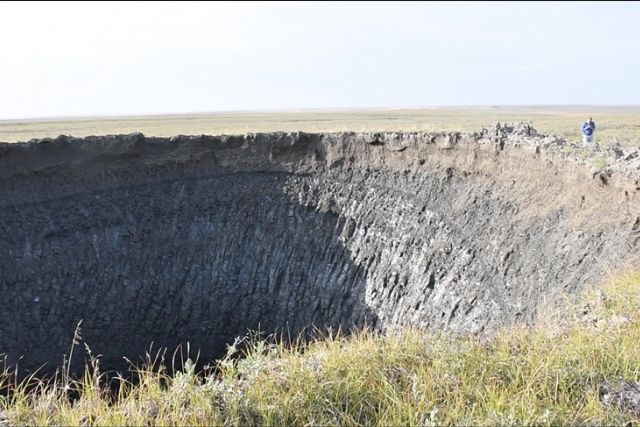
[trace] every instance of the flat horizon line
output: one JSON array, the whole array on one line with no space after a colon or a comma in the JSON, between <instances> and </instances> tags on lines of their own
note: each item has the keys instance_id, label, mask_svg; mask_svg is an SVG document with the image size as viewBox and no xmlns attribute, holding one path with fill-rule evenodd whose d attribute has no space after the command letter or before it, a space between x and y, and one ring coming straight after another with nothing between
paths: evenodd
<instances>
[{"instance_id":1,"label":"flat horizon line","mask_svg":"<svg viewBox=\"0 0 640 427\"><path fill-rule=\"evenodd\" d=\"M343 112L413 110L482 109L523 108L640 108L640 104L481 104L476 105L444 105L369 107L335 107L317 108L311 107L307 108L275 109L258 109L254 110L248 109L203 111L185 112L161 113L104 114L57 116L37 116L20 118L0 119L0 123L7 122L46 121L77 121L97 119L101 120L138 119L153 117L202 116L225 115L260 114L308 113L319 112Z\"/></svg>"}]
</instances>

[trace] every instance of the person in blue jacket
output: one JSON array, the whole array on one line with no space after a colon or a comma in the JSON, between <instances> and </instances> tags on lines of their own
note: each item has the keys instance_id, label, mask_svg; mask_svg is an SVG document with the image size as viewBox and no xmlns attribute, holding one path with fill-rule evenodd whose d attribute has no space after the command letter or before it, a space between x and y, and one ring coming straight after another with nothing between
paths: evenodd
<instances>
[{"instance_id":1,"label":"person in blue jacket","mask_svg":"<svg viewBox=\"0 0 640 427\"><path fill-rule=\"evenodd\" d=\"M588 121L584 122L581 127L583 135L583 146L587 146L593 143L594 139L594 134L596 127L595 123L591 117L589 117Z\"/></svg>"}]
</instances>

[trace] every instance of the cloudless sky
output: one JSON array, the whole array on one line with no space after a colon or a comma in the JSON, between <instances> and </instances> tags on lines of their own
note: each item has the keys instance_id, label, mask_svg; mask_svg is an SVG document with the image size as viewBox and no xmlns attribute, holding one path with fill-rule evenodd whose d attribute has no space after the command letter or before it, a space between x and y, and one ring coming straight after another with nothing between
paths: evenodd
<instances>
[{"instance_id":1,"label":"cloudless sky","mask_svg":"<svg viewBox=\"0 0 640 427\"><path fill-rule=\"evenodd\" d=\"M640 97L640 3L607 2L367 3L304 3L140 2L106 3L1 2L0 7L0 120L20 118L287 109L475 105L586 104L639 105Z\"/></svg>"}]
</instances>

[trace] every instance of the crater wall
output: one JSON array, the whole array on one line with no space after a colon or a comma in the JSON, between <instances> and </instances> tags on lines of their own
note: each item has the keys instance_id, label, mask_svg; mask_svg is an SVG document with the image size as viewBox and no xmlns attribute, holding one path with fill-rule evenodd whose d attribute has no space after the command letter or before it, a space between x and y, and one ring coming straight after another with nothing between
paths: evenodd
<instances>
[{"instance_id":1,"label":"crater wall","mask_svg":"<svg viewBox=\"0 0 640 427\"><path fill-rule=\"evenodd\" d=\"M640 239L639 182L620 173L597 173L553 148L559 141L539 136L530 128L510 128L473 134L429 133L252 134L241 136L182 136L150 139L138 134L77 139L68 137L0 146L0 352L26 370L57 367L70 347L75 327L81 319L83 336L106 369L126 369L123 355L133 360L150 346L172 348L187 341L201 352L201 360L220 356L229 342L249 329L297 333L309 327L372 326L383 330L409 326L479 335L515 323L531 323L550 308L562 292L575 293L604 279L609 272L636 264Z\"/></svg>"}]
</instances>

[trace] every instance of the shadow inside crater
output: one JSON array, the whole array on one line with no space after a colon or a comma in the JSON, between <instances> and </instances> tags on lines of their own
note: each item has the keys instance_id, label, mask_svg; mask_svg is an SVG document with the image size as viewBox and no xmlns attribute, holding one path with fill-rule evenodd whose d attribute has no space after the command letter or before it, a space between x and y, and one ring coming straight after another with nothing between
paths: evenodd
<instances>
[{"instance_id":1,"label":"shadow inside crater","mask_svg":"<svg viewBox=\"0 0 640 427\"><path fill-rule=\"evenodd\" d=\"M281 331L293 336L310 327L347 329L377 322L375 316L365 303L365 273L351 259L339 238L345 221L336 214L302 206L285 194L284 188L289 175L284 172L240 172L205 177L176 179L136 186L122 187L0 209L0 290L3 305L0 315L0 354L6 353L9 365L17 362L23 375L43 366L46 373L58 367L70 349L76 325L82 320L82 338L100 358L102 370L125 370L130 367L123 357L135 361L151 347L171 350L189 341L192 354L198 351L203 364L223 355L235 337L257 329L268 333ZM76 374L83 369L84 359L77 356L71 366Z\"/></svg>"}]
</instances>

